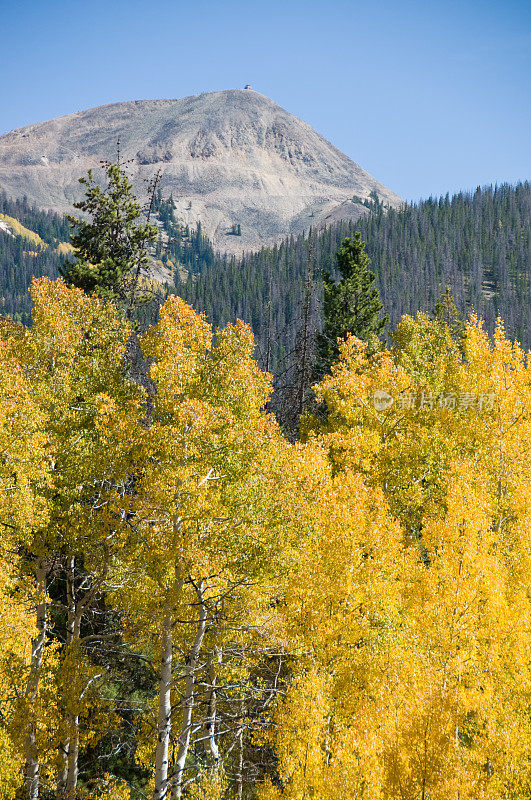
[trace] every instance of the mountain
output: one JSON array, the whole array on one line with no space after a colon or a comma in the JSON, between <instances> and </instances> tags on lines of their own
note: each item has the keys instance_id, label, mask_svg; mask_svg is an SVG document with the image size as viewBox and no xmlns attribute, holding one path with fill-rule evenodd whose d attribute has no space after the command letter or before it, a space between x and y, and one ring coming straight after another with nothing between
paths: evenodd
<instances>
[{"instance_id":1,"label":"mountain","mask_svg":"<svg viewBox=\"0 0 531 800\"><path fill-rule=\"evenodd\" d=\"M138 198L146 196L146 184L160 169L162 194L174 197L177 219L194 228L200 220L204 232L219 251L240 253L279 241L286 236L342 220L356 220L368 213L366 205L372 201L394 209L402 204L399 197L377 181L305 123L260 93L247 89L207 93L176 100L147 100L109 104L18 129L0 136L0 188L13 198L27 198L38 206L61 213L72 211L72 203L83 195L77 179L104 159L115 160L119 141L121 158L128 166Z\"/></svg>"}]
</instances>

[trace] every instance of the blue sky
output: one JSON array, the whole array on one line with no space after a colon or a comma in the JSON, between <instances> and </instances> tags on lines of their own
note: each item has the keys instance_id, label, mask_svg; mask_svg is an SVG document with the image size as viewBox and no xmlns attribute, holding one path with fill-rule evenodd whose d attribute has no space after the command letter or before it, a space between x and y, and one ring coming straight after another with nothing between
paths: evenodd
<instances>
[{"instance_id":1,"label":"blue sky","mask_svg":"<svg viewBox=\"0 0 531 800\"><path fill-rule=\"evenodd\" d=\"M228 88L241 88L248 83L306 121L368 171L408 201L494 182L515 181L531 177L531 104L530 99L531 3L517 0L453 1L331 0L327 2L212 0L83 0L0 0L0 133L77 110L119 100L176 97Z\"/></svg>"}]
</instances>

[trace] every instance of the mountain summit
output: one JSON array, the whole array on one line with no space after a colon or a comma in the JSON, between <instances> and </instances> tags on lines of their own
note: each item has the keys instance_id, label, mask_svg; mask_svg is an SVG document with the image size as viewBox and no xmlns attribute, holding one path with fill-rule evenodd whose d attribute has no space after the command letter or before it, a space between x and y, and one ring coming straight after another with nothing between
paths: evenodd
<instances>
[{"instance_id":1,"label":"mountain summit","mask_svg":"<svg viewBox=\"0 0 531 800\"><path fill-rule=\"evenodd\" d=\"M15 198L26 196L39 206L61 212L72 211L72 203L83 194L77 179L104 159L115 160L118 139L122 160L127 162L138 198L146 194L146 182L160 169L163 196L173 195L177 218L194 227L198 221L219 250L237 252L259 248L282 238L341 219L355 219L368 212L362 201L376 198L385 205L397 207L402 200L312 129L312 127L251 88L201 94L177 100L146 100L109 104L18 129L0 136L0 187Z\"/></svg>"}]
</instances>

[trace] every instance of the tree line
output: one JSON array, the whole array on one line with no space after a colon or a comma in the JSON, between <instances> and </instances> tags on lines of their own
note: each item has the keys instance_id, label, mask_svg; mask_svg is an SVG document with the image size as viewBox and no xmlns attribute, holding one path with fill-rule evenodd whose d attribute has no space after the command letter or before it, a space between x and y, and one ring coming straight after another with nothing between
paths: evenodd
<instances>
[{"instance_id":1,"label":"tree line","mask_svg":"<svg viewBox=\"0 0 531 800\"><path fill-rule=\"evenodd\" d=\"M0 228L0 313L28 323L30 319L31 300L28 291L33 276L42 276L57 277L59 268L64 258L56 249L61 242L69 242L70 228L67 219L50 212L38 210L26 200L10 200L4 191L0 191L0 213L19 221L25 228L37 234L48 247L37 247L23 236L11 233Z\"/></svg>"}]
</instances>

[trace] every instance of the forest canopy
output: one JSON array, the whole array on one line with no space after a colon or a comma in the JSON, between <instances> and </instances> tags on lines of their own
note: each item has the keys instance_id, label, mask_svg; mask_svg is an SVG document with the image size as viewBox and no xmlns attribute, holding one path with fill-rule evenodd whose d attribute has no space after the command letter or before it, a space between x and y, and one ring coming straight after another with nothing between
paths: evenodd
<instances>
[{"instance_id":1,"label":"forest canopy","mask_svg":"<svg viewBox=\"0 0 531 800\"><path fill-rule=\"evenodd\" d=\"M320 329L322 293L321 269L337 277L336 254L344 239L360 233L377 280L377 286L385 311L391 318L391 331L405 314L413 316L419 311L433 312L438 297L449 286L459 311L467 315L473 310L485 320L487 330L492 334L498 315L504 320L509 337L517 339L526 350L531 347L529 310L531 301L529 210L531 200L529 183L504 184L427 200L389 211L376 207L355 223L344 222L285 241L256 253L246 253L241 259L215 253L199 224L196 230L180 223L172 197L164 199L158 191L154 198L154 215L160 232L152 255L159 270L164 268L168 287L219 327L240 317L253 327L257 357L263 369L278 374L286 369L300 328L309 260L312 266L311 329ZM28 202L10 200L0 190L0 213L19 220L24 226L38 234L47 247L36 248L22 237L0 230L0 312L30 322L31 303L28 288L33 276L57 277L67 255L57 251L71 236L66 218L32 208Z\"/></svg>"},{"instance_id":2,"label":"forest canopy","mask_svg":"<svg viewBox=\"0 0 531 800\"><path fill-rule=\"evenodd\" d=\"M156 322L140 337L114 303L45 277L32 282L33 318L31 329L3 319L0 332L0 598L4 622L0 636L0 796L13 798L232 798L445 800L531 797L531 605L529 587L531 547L531 366L498 320L492 340L477 317L470 316L459 333L442 317L403 315L389 348L371 352L352 335L341 342L339 360L315 387L316 411L302 417L302 441L289 442L266 407L272 380L254 362L251 327L240 322L215 329L179 297L169 295Z\"/></svg>"}]
</instances>

